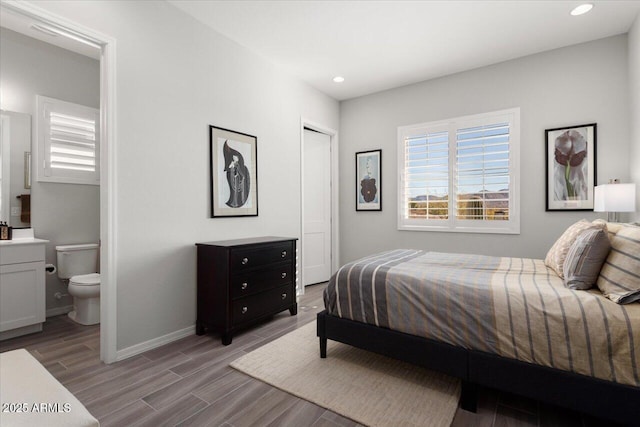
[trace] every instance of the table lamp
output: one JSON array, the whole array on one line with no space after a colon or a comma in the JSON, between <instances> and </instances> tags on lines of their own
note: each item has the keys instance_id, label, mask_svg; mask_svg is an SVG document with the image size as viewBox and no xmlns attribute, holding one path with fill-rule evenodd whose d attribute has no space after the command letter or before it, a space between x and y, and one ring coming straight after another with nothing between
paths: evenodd
<instances>
[{"instance_id":1,"label":"table lamp","mask_svg":"<svg viewBox=\"0 0 640 427\"><path fill-rule=\"evenodd\" d=\"M596 186L594 192L594 212L607 212L607 222L619 222L618 212L635 212L636 208L636 187L635 183L624 183L626 184L617 183L617 180L611 180L609 184L604 184Z\"/></svg>"}]
</instances>

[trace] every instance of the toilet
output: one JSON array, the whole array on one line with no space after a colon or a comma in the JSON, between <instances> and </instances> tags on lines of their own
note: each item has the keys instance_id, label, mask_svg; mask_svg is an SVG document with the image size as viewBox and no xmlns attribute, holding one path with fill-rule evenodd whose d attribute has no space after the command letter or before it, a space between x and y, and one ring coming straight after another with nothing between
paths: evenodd
<instances>
[{"instance_id":1,"label":"toilet","mask_svg":"<svg viewBox=\"0 0 640 427\"><path fill-rule=\"evenodd\" d=\"M68 284L68 293L73 297L75 309L67 314L74 321L83 325L92 325L100 323L100 275L98 271L99 244L94 243L56 246L57 258L57 273L59 278Z\"/></svg>"}]
</instances>

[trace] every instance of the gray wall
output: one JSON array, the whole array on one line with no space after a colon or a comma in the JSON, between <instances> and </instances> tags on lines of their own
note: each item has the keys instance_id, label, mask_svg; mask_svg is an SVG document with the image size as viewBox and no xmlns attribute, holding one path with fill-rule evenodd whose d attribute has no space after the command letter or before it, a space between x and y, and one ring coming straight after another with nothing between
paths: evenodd
<instances>
[{"instance_id":1,"label":"gray wall","mask_svg":"<svg viewBox=\"0 0 640 427\"><path fill-rule=\"evenodd\" d=\"M373 252L399 247L420 248L431 250L542 258L560 233L570 224L582 218L592 219L603 215L587 212L545 212L545 129L598 122L597 159L598 184L607 182L608 178L620 178L623 182L629 180L629 131L627 37L623 35L543 53L342 102L340 136L340 199L341 261L346 262ZM397 210L397 126L407 125L503 109L512 107L521 107L521 235L398 231L396 226ZM383 150L382 212L355 212L354 152L379 148Z\"/></svg>"},{"instance_id":2,"label":"gray wall","mask_svg":"<svg viewBox=\"0 0 640 427\"><path fill-rule=\"evenodd\" d=\"M300 236L300 116L336 130L339 124L339 103L292 77L270 62L224 37L165 2L146 1L142 2L39 2L40 7L116 39L116 70L117 127L115 132L116 190L117 348L121 350L194 326L196 312L196 242L264 235ZM247 218L209 218L209 124L256 135L258 139L259 216Z\"/></svg>"},{"instance_id":3,"label":"gray wall","mask_svg":"<svg viewBox=\"0 0 640 427\"><path fill-rule=\"evenodd\" d=\"M629 78L630 94L630 162L630 174L631 182L636 182L636 207L637 211L631 216L634 220L640 222L640 15L638 15L628 35Z\"/></svg>"},{"instance_id":4,"label":"gray wall","mask_svg":"<svg viewBox=\"0 0 640 427\"><path fill-rule=\"evenodd\" d=\"M0 83L2 87L2 109L31 114L35 118L35 95L42 95L92 107L99 108L99 61L54 46L6 29L2 27L0 35ZM46 245L46 262L56 264L55 245L91 242L98 242L100 229L99 214L99 186L36 182L32 179L32 200L31 225L37 237L51 241ZM58 301L53 295L57 292L66 293L66 286L54 275L46 275L46 307L50 315L66 310L73 302L69 295ZM34 127L31 138L35 144L36 132Z\"/></svg>"}]
</instances>

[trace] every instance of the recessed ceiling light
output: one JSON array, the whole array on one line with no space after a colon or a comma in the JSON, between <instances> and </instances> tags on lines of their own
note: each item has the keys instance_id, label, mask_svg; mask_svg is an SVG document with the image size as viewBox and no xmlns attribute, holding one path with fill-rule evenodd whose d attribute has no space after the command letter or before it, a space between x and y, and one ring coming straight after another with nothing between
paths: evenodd
<instances>
[{"instance_id":1,"label":"recessed ceiling light","mask_svg":"<svg viewBox=\"0 0 640 427\"><path fill-rule=\"evenodd\" d=\"M588 12L593 8L593 4L587 3L578 6L571 11L571 15L576 16L582 15Z\"/></svg>"},{"instance_id":2,"label":"recessed ceiling light","mask_svg":"<svg viewBox=\"0 0 640 427\"><path fill-rule=\"evenodd\" d=\"M344 77L340 76L337 76L333 78L333 81L337 83L341 83L345 81Z\"/></svg>"}]
</instances>

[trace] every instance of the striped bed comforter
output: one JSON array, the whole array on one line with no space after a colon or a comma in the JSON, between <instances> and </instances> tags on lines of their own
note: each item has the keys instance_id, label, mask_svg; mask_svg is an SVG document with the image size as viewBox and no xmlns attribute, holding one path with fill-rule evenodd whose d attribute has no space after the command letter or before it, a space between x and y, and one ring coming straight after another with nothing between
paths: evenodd
<instances>
[{"instance_id":1,"label":"striped bed comforter","mask_svg":"<svg viewBox=\"0 0 640 427\"><path fill-rule=\"evenodd\" d=\"M324 294L325 306L329 314L443 342L458 346L620 383L640 387L640 303L618 305L607 299L598 290L574 291L565 287L561 278L545 266L543 260L429 252L414 250L395 250L371 256L345 265L332 277Z\"/></svg>"}]
</instances>

